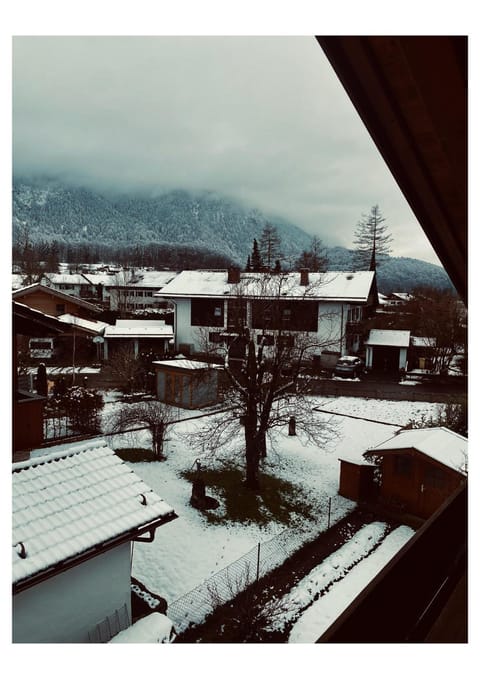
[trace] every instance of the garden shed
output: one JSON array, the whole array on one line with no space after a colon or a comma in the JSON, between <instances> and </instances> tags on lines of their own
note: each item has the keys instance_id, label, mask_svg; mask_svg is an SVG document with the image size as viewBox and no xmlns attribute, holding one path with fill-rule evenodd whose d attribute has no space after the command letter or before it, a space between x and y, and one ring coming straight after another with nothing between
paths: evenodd
<instances>
[{"instance_id":1,"label":"garden shed","mask_svg":"<svg viewBox=\"0 0 480 679\"><path fill-rule=\"evenodd\" d=\"M407 368L407 354L410 343L410 331L406 330L394 330L372 329L371 328L368 339L365 343L366 351L366 369L373 372L389 374L398 372Z\"/></svg>"},{"instance_id":2,"label":"garden shed","mask_svg":"<svg viewBox=\"0 0 480 679\"><path fill-rule=\"evenodd\" d=\"M213 405L218 401L218 388L219 366L209 363L182 358L153 362L156 374L156 389L157 397L160 401L183 408L195 409Z\"/></svg>"},{"instance_id":3,"label":"garden shed","mask_svg":"<svg viewBox=\"0 0 480 679\"><path fill-rule=\"evenodd\" d=\"M359 502L365 502L374 501L378 493L378 487L375 482L375 474L377 467L375 464L367 460L361 460L342 458L340 461L340 477L339 494L349 499Z\"/></svg>"},{"instance_id":4,"label":"garden shed","mask_svg":"<svg viewBox=\"0 0 480 679\"><path fill-rule=\"evenodd\" d=\"M379 492L379 501L402 511L424 519L434 513L449 496L466 481L467 471L467 447L468 439L444 427L402 430L390 439L378 446L367 451L364 456L379 462L381 477Z\"/></svg>"}]
</instances>

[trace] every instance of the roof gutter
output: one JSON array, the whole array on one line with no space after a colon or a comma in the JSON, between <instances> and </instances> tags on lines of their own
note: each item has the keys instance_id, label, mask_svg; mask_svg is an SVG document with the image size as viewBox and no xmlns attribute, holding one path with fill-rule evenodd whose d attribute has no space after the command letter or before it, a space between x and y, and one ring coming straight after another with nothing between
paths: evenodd
<instances>
[{"instance_id":1,"label":"roof gutter","mask_svg":"<svg viewBox=\"0 0 480 679\"><path fill-rule=\"evenodd\" d=\"M133 529L93 547L82 553L66 559L42 571L13 584L12 589L13 596L18 594L57 575L81 564L126 542L135 541L148 542L152 542L155 536L155 530L159 527L177 518L177 514L173 511L168 514L153 522ZM144 533L149 533L149 537L145 538L140 538Z\"/></svg>"}]
</instances>

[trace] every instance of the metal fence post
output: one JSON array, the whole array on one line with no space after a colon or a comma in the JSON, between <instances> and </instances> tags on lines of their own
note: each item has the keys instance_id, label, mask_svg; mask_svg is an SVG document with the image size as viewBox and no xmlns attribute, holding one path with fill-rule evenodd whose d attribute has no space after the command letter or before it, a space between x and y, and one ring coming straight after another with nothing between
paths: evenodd
<instances>
[{"instance_id":1,"label":"metal fence post","mask_svg":"<svg viewBox=\"0 0 480 679\"><path fill-rule=\"evenodd\" d=\"M331 513L331 497L329 497L328 506L328 518L327 529L331 528L330 527Z\"/></svg>"},{"instance_id":2,"label":"metal fence post","mask_svg":"<svg viewBox=\"0 0 480 679\"><path fill-rule=\"evenodd\" d=\"M260 560L260 552L261 544L259 541L258 545L257 558L257 578L256 576L257 582L259 578Z\"/></svg>"}]
</instances>

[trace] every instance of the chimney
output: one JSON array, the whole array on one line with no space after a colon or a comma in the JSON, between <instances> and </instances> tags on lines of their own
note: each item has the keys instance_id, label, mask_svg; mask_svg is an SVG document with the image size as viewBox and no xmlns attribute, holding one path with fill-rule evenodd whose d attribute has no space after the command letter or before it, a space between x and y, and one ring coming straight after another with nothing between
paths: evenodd
<instances>
[{"instance_id":1,"label":"chimney","mask_svg":"<svg viewBox=\"0 0 480 679\"><path fill-rule=\"evenodd\" d=\"M228 270L228 275L227 282L230 284L239 284L240 282L240 267L230 267Z\"/></svg>"},{"instance_id":2,"label":"chimney","mask_svg":"<svg viewBox=\"0 0 480 679\"><path fill-rule=\"evenodd\" d=\"M303 286L308 286L309 284L309 269L307 268L304 268L300 269L300 285Z\"/></svg>"}]
</instances>

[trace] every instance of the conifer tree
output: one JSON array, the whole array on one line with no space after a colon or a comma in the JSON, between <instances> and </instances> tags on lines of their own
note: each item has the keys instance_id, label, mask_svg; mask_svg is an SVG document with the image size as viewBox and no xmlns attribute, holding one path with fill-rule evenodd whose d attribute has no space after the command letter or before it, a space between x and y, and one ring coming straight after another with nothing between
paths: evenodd
<instances>
[{"instance_id":1,"label":"conifer tree","mask_svg":"<svg viewBox=\"0 0 480 679\"><path fill-rule=\"evenodd\" d=\"M280 260L282 258L281 247L281 239L275 226L267 222L262 232L260 239L259 251L264 264L268 270L272 270L276 259Z\"/></svg>"},{"instance_id":2,"label":"conifer tree","mask_svg":"<svg viewBox=\"0 0 480 679\"><path fill-rule=\"evenodd\" d=\"M392 240L392 236L387 233L387 225L378 205L374 205L368 215L362 215L362 219L357 223L357 227L354 236L354 267L361 270L369 270L376 271L376 266L385 256L390 254L391 250L390 244Z\"/></svg>"},{"instance_id":3,"label":"conifer tree","mask_svg":"<svg viewBox=\"0 0 480 679\"><path fill-rule=\"evenodd\" d=\"M253 240L253 245L251 259L251 270L255 272L259 272L262 267L262 261L259 250L258 244L256 239Z\"/></svg>"}]
</instances>

